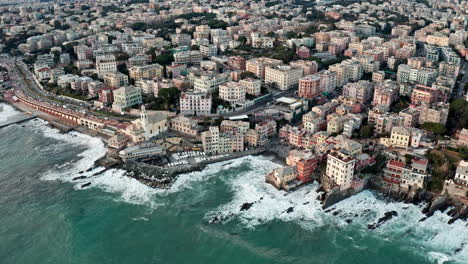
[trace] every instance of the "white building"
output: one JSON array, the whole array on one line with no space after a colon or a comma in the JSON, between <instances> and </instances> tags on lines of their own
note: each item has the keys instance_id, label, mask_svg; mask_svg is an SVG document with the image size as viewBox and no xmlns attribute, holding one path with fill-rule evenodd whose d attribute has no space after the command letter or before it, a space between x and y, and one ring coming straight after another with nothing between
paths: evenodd
<instances>
[{"instance_id":1,"label":"white building","mask_svg":"<svg viewBox=\"0 0 468 264\"><path fill-rule=\"evenodd\" d=\"M352 157L341 151L334 151L327 155L326 177L327 175L335 184L339 186L341 190L347 189L351 187L354 175L355 159Z\"/></svg>"},{"instance_id":2,"label":"white building","mask_svg":"<svg viewBox=\"0 0 468 264\"><path fill-rule=\"evenodd\" d=\"M201 74L203 75L194 78L194 89L196 92L211 93L212 93L218 90L219 86L220 85L227 82L229 80L229 76L226 74Z\"/></svg>"},{"instance_id":3,"label":"white building","mask_svg":"<svg viewBox=\"0 0 468 264\"><path fill-rule=\"evenodd\" d=\"M212 106L212 99L210 94L197 92L186 92L181 94L180 99L180 111L182 115L197 115L197 116L210 114Z\"/></svg>"},{"instance_id":4,"label":"white building","mask_svg":"<svg viewBox=\"0 0 468 264\"><path fill-rule=\"evenodd\" d=\"M117 64L116 59L114 55L108 55L104 56L100 56L96 57L96 69L98 73L98 75L101 79L103 77L105 73L114 72L118 71L117 70Z\"/></svg>"}]
</instances>

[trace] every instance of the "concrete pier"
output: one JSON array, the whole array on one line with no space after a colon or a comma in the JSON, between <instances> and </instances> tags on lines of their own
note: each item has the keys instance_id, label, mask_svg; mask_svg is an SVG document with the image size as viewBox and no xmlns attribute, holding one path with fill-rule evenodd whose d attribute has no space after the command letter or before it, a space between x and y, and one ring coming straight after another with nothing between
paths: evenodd
<instances>
[{"instance_id":1,"label":"concrete pier","mask_svg":"<svg viewBox=\"0 0 468 264\"><path fill-rule=\"evenodd\" d=\"M11 125L14 124L18 124L36 118L36 115L32 114L22 113L20 113L16 115L8 118L6 121L0 122L0 128L6 127Z\"/></svg>"}]
</instances>

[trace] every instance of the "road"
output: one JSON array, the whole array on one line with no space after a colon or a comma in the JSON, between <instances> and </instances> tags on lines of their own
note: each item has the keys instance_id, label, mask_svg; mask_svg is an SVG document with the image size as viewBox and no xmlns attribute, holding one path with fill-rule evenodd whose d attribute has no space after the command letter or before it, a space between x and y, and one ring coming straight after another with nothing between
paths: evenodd
<instances>
[{"instance_id":1,"label":"road","mask_svg":"<svg viewBox=\"0 0 468 264\"><path fill-rule=\"evenodd\" d=\"M24 94L36 100L60 107L72 110L83 114L88 115L105 120L111 120L121 122L126 122L130 121L129 118L122 117L122 118L99 113L92 110L93 105L87 102L53 94L40 88L36 82L33 74L29 70L26 64L19 60L14 60L2 58L0 64L1 65L9 70L12 86L16 89L23 91Z\"/></svg>"}]
</instances>

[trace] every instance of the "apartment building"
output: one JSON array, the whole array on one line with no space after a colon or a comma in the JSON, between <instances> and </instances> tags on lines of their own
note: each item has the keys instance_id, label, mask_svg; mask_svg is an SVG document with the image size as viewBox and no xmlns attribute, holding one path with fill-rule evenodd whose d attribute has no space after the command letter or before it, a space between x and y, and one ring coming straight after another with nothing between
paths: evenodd
<instances>
[{"instance_id":1,"label":"apartment building","mask_svg":"<svg viewBox=\"0 0 468 264\"><path fill-rule=\"evenodd\" d=\"M117 64L116 59L114 55L108 55L104 56L100 56L96 57L96 69L99 77L103 79L104 74L112 72L117 72Z\"/></svg>"},{"instance_id":2,"label":"apartment building","mask_svg":"<svg viewBox=\"0 0 468 264\"><path fill-rule=\"evenodd\" d=\"M299 81L298 96L303 98L312 99L317 96L321 94L322 90L321 89L321 76L318 74L313 74L315 75L310 75L302 77Z\"/></svg>"},{"instance_id":3,"label":"apartment building","mask_svg":"<svg viewBox=\"0 0 468 264\"><path fill-rule=\"evenodd\" d=\"M153 64L141 66L135 66L130 68L129 71L130 78L134 79L134 80L162 78L164 75L164 67L159 64L155 63L157 64Z\"/></svg>"},{"instance_id":4,"label":"apartment building","mask_svg":"<svg viewBox=\"0 0 468 264\"><path fill-rule=\"evenodd\" d=\"M219 98L230 103L232 105L245 103L246 97L246 90L244 86L239 83L235 82L228 82L223 84L219 85Z\"/></svg>"},{"instance_id":5,"label":"apartment building","mask_svg":"<svg viewBox=\"0 0 468 264\"><path fill-rule=\"evenodd\" d=\"M194 89L196 92L211 93L217 91L220 85L225 83L229 81L229 75L225 73L221 74L211 73L203 73L199 76L195 77L193 81L194 85Z\"/></svg>"},{"instance_id":6,"label":"apartment building","mask_svg":"<svg viewBox=\"0 0 468 264\"><path fill-rule=\"evenodd\" d=\"M262 83L261 80L252 78L248 78L239 81L239 84L245 87L246 94L249 94L255 96L259 96L261 93L261 87Z\"/></svg>"},{"instance_id":7,"label":"apartment building","mask_svg":"<svg viewBox=\"0 0 468 264\"><path fill-rule=\"evenodd\" d=\"M170 125L171 129L180 133L190 136L197 136L197 135L199 131L199 127L197 121L191 118L183 116L178 116L172 119L171 118Z\"/></svg>"},{"instance_id":8,"label":"apartment building","mask_svg":"<svg viewBox=\"0 0 468 264\"><path fill-rule=\"evenodd\" d=\"M303 76L305 76L317 73L318 69L318 65L316 61L310 61L300 60L296 60L298 61L293 61L288 64L292 67L298 68L302 68L303 70Z\"/></svg>"},{"instance_id":9,"label":"apartment building","mask_svg":"<svg viewBox=\"0 0 468 264\"><path fill-rule=\"evenodd\" d=\"M205 154L209 155L226 153L239 152L244 150L244 139L243 135L239 133L227 132L220 132L219 128L211 126L208 131L202 132L201 136L202 140L202 143Z\"/></svg>"},{"instance_id":10,"label":"apartment building","mask_svg":"<svg viewBox=\"0 0 468 264\"><path fill-rule=\"evenodd\" d=\"M209 57L216 56L218 52L218 47L215 45L201 45L200 47L200 51L204 56Z\"/></svg>"},{"instance_id":11,"label":"apartment building","mask_svg":"<svg viewBox=\"0 0 468 264\"><path fill-rule=\"evenodd\" d=\"M265 71L266 67L271 66L276 66L281 65L284 63L280 60L279 60L263 57L259 57L261 58L256 58L248 60L246 63L246 70L253 73L262 80L265 80Z\"/></svg>"},{"instance_id":12,"label":"apartment building","mask_svg":"<svg viewBox=\"0 0 468 264\"><path fill-rule=\"evenodd\" d=\"M270 84L275 84L279 90L287 90L298 86L299 80L302 76L302 68L295 68L288 65L279 65L277 66L270 66L266 67L265 72L265 83Z\"/></svg>"},{"instance_id":13,"label":"apartment building","mask_svg":"<svg viewBox=\"0 0 468 264\"><path fill-rule=\"evenodd\" d=\"M118 111L122 111L130 107L141 104L143 103L142 98L141 89L137 87L133 86L124 86L113 91L113 104L112 106L113 110Z\"/></svg>"},{"instance_id":14,"label":"apartment building","mask_svg":"<svg viewBox=\"0 0 468 264\"><path fill-rule=\"evenodd\" d=\"M370 103L373 95L373 83L363 80L359 80L358 82L352 83L348 83L343 86L343 96L355 98L357 102L364 105L365 104Z\"/></svg>"},{"instance_id":15,"label":"apartment building","mask_svg":"<svg viewBox=\"0 0 468 264\"><path fill-rule=\"evenodd\" d=\"M129 84L128 77L127 75L119 72L108 72L103 75L103 77L104 83L108 86L114 88L125 86L126 86Z\"/></svg>"},{"instance_id":16,"label":"apartment building","mask_svg":"<svg viewBox=\"0 0 468 264\"><path fill-rule=\"evenodd\" d=\"M335 150L327 155L326 176L332 180L334 184L338 185L341 191L347 189L351 187L354 175L354 171L356 160L351 156L342 151L338 150Z\"/></svg>"},{"instance_id":17,"label":"apartment building","mask_svg":"<svg viewBox=\"0 0 468 264\"><path fill-rule=\"evenodd\" d=\"M197 116L210 114L212 106L212 99L211 94L204 93L200 92L186 92L181 94L180 99L180 113L183 115L193 115Z\"/></svg>"},{"instance_id":18,"label":"apartment building","mask_svg":"<svg viewBox=\"0 0 468 264\"><path fill-rule=\"evenodd\" d=\"M425 187L425 182L428 177L427 169L428 161L424 159L412 159L410 164L406 164L402 162L395 160L390 160L387 164L384 170L383 180L386 185L394 190L401 190L408 191L411 189L417 189Z\"/></svg>"},{"instance_id":19,"label":"apartment building","mask_svg":"<svg viewBox=\"0 0 468 264\"><path fill-rule=\"evenodd\" d=\"M385 80L384 82L375 84L374 87L374 95L372 105L374 106L381 105L385 106L387 110L389 110L392 103L397 99L399 91L399 87L397 83L393 81L389 80Z\"/></svg>"},{"instance_id":20,"label":"apartment building","mask_svg":"<svg viewBox=\"0 0 468 264\"><path fill-rule=\"evenodd\" d=\"M392 130L390 138L390 144L392 147L401 148L405 148L412 147L416 148L419 147L422 134L421 130L415 128L409 127L393 127Z\"/></svg>"},{"instance_id":21,"label":"apartment building","mask_svg":"<svg viewBox=\"0 0 468 264\"><path fill-rule=\"evenodd\" d=\"M422 104L419 109L420 112L419 117L418 123L420 124L424 124L426 122L435 123L439 123L445 126L447 121L449 110L449 104L447 103L439 102L441 103L431 104L433 105L427 104Z\"/></svg>"}]
</instances>

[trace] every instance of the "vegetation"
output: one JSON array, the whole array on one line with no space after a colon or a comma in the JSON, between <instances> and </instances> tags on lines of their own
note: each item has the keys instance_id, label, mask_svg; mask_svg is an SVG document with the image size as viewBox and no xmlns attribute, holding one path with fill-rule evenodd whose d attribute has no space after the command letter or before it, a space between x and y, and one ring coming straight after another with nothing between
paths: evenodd
<instances>
[{"instance_id":1,"label":"vegetation","mask_svg":"<svg viewBox=\"0 0 468 264\"><path fill-rule=\"evenodd\" d=\"M452 178L455 173L456 166L460 159L457 153L449 150L429 150L425 155L429 162L432 168L431 177L428 183L428 191L438 192L442 191L444 182L446 180Z\"/></svg>"},{"instance_id":2,"label":"vegetation","mask_svg":"<svg viewBox=\"0 0 468 264\"><path fill-rule=\"evenodd\" d=\"M370 138L373 136L374 132L374 125L370 124L366 125L362 125L359 132L359 138L365 139Z\"/></svg>"},{"instance_id":3,"label":"vegetation","mask_svg":"<svg viewBox=\"0 0 468 264\"><path fill-rule=\"evenodd\" d=\"M398 101L394 102L391 106L390 109L390 111L394 113L398 113L403 110L407 108L409 105L411 101L411 100L409 97L405 96L400 96Z\"/></svg>"},{"instance_id":4,"label":"vegetation","mask_svg":"<svg viewBox=\"0 0 468 264\"><path fill-rule=\"evenodd\" d=\"M450 104L449 111L449 113L446 127L451 129L452 131L451 132L464 128L468 128L468 102L463 99L464 98L460 98L455 100Z\"/></svg>"},{"instance_id":5,"label":"vegetation","mask_svg":"<svg viewBox=\"0 0 468 264\"><path fill-rule=\"evenodd\" d=\"M441 135L445 134L447 132L446 127L439 123L427 122L425 122L422 126L422 128L428 131L432 132L436 134Z\"/></svg>"}]
</instances>

